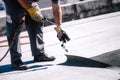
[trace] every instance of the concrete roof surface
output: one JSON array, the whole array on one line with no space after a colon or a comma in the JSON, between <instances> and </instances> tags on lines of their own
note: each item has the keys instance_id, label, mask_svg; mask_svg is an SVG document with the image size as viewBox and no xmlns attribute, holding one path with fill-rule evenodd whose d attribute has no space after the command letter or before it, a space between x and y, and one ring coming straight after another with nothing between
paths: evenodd
<instances>
[{"instance_id":1,"label":"concrete roof surface","mask_svg":"<svg viewBox=\"0 0 120 80\"><path fill-rule=\"evenodd\" d=\"M41 62L35 63L34 64L32 54L31 56L30 44L21 45L22 49L22 58L23 62L27 64L30 68L28 70L22 71L17 71L11 68L10 61L10 57L9 53L1 63L0 61L0 80L120 80L120 52L120 12L116 12L112 13L102 15L86 18L78 20L75 20L68 22L63 23L62 28L62 29L66 31L71 39L72 40L65 44L67 49L69 50L69 52L65 52L65 50L61 47L61 43L59 41L56 36L56 32L53 30L54 26L55 25L45 27L44 30L44 36L45 48L46 52L50 55L54 55L56 58L56 60L52 62ZM9 47L0 47L0 58L4 55L8 48ZM28 43L29 41L28 37L26 38L21 38L21 43ZM21 36L26 36L28 35L26 31L21 33ZM6 36L2 36L4 37L0 37L0 41L5 40L6 40ZM5 45L7 45L7 42L2 42L4 43L0 43L0 46Z\"/></svg>"}]
</instances>

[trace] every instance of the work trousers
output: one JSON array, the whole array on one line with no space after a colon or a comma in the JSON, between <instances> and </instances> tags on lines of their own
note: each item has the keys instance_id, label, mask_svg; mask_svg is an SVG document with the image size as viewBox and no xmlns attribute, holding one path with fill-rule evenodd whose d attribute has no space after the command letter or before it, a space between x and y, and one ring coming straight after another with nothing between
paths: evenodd
<instances>
[{"instance_id":1,"label":"work trousers","mask_svg":"<svg viewBox=\"0 0 120 80\"><path fill-rule=\"evenodd\" d=\"M31 18L26 12L26 10L17 3L15 4L11 4L13 3L9 0L4 0L6 8L6 21L7 37L9 46L9 48L12 43L13 42L14 42L12 47L10 48L11 62L15 61L16 60L21 60L21 55L22 57L21 52L20 39L19 37L21 30L23 26L23 24L24 22L29 35L29 38L31 47L31 51L33 56L40 56L44 54L44 46L43 37L43 33L42 29L43 27L42 23L35 22L35 21L31 19ZM13 39L14 36L15 34L17 30L17 35L15 39L14 41ZM23 15L25 18L25 20L23 20ZM14 0L16 1L18 0Z\"/></svg>"}]
</instances>

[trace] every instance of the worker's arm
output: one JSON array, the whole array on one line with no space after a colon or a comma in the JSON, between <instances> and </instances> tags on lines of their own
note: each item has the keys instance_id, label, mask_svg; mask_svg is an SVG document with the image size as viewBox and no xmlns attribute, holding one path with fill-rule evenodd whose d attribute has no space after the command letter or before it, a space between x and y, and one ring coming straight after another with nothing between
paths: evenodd
<instances>
[{"instance_id":1,"label":"worker's arm","mask_svg":"<svg viewBox=\"0 0 120 80\"><path fill-rule=\"evenodd\" d=\"M52 6L54 18L55 22L57 25L55 26L58 26L53 28L56 30L58 39L64 43L65 43L70 40L70 39L64 30L61 29L62 19L62 12L59 2L58 4L58 0L52 0Z\"/></svg>"},{"instance_id":2,"label":"worker's arm","mask_svg":"<svg viewBox=\"0 0 120 80\"><path fill-rule=\"evenodd\" d=\"M26 10L31 7L31 3L30 5L29 0L18 0L18 1L25 10L26 8Z\"/></svg>"},{"instance_id":3,"label":"worker's arm","mask_svg":"<svg viewBox=\"0 0 120 80\"><path fill-rule=\"evenodd\" d=\"M61 25L62 23L62 11L59 3L53 3L52 1L52 7L53 11L54 19L57 25Z\"/></svg>"}]
</instances>

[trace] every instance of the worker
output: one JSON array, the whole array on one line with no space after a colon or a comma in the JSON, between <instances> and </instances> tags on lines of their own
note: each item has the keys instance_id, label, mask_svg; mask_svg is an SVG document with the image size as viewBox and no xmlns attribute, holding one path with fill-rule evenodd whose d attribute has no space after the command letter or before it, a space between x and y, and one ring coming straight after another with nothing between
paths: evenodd
<instances>
[{"instance_id":1,"label":"worker","mask_svg":"<svg viewBox=\"0 0 120 80\"><path fill-rule=\"evenodd\" d=\"M19 34L21 31L21 27L23 23L24 22L25 22L26 28L28 32L30 41L31 50L34 62L49 61L54 61L55 59L55 57L53 56L49 56L48 58L47 54L44 49L43 33L42 28L43 28L43 24L42 19L43 17L39 8L38 4L38 0L3 0L5 4L6 8L6 22L7 36L9 47L10 47L13 41L14 36L17 30L17 32L18 32L13 44L14 45L10 48L11 64L12 68L18 70L24 70L28 69L27 65L24 64L21 58L22 57L21 52L21 50L19 38ZM62 23L62 13L60 5L59 0L51 0L51 2L54 18L56 25L57 23L56 28L58 28L59 29Z\"/></svg>"}]
</instances>

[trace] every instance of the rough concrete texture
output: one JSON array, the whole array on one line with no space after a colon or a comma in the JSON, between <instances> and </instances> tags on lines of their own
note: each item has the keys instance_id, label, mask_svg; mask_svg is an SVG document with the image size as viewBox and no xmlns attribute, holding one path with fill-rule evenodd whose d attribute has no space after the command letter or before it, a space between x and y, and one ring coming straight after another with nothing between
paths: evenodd
<instances>
[{"instance_id":1,"label":"rough concrete texture","mask_svg":"<svg viewBox=\"0 0 120 80\"><path fill-rule=\"evenodd\" d=\"M68 43L65 44L67 49L70 51L66 53L61 47L61 43L59 41L56 36L56 32L54 30L54 25L43 28L44 34L45 47L46 53L47 53L56 57L56 60L52 62L41 62L35 63L33 62L33 58L31 54L30 44L22 45L21 44L22 55L22 59L27 66L29 66L29 69L24 71L18 71L11 68L10 59L10 55L9 53L1 63L0 61L0 80L120 80L120 65L120 54L120 26L119 28L120 22L120 12L114 12L116 13L111 13L107 14L79 20L76 20L68 22L63 23L62 29L66 31L71 39ZM0 59L3 55L7 51L8 47L0 47ZM28 37L26 38L20 38L21 42L29 42L29 38ZM22 32L20 36L26 36L28 35L26 31ZM0 38L0 40L4 40L7 38L4 36ZM7 44L7 40L6 42L0 43L0 45L4 45Z\"/></svg>"},{"instance_id":2,"label":"rough concrete texture","mask_svg":"<svg viewBox=\"0 0 120 80\"><path fill-rule=\"evenodd\" d=\"M120 8L120 0L86 0L84 1L78 2L71 4L69 4L61 5L63 13L63 22L70 21L75 19L75 20L88 17L94 16L98 15L112 12L118 11L120 10L119 6ZM46 17L51 20L54 21L53 18L53 16L51 8L42 8L41 11L44 17ZM5 32L5 15L3 18L1 15L0 20L0 35L5 34L6 30ZM45 23L45 25L49 25L51 24ZM1 12L0 14L2 14Z\"/></svg>"},{"instance_id":3,"label":"rough concrete texture","mask_svg":"<svg viewBox=\"0 0 120 80\"><path fill-rule=\"evenodd\" d=\"M109 52L96 56L92 57L91 59L99 61L104 63L111 64L111 65L120 67L120 57L119 59L120 55L120 49L117 50Z\"/></svg>"}]
</instances>

